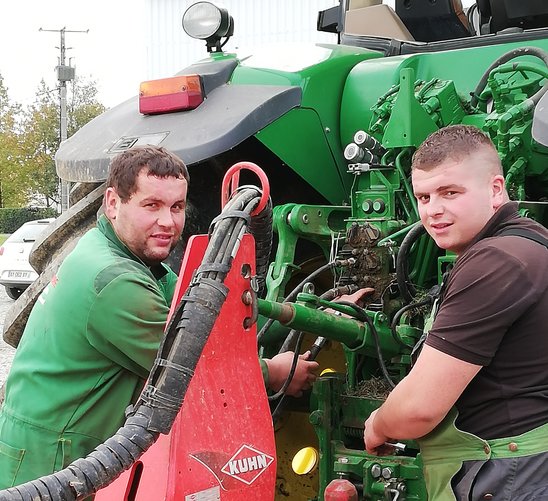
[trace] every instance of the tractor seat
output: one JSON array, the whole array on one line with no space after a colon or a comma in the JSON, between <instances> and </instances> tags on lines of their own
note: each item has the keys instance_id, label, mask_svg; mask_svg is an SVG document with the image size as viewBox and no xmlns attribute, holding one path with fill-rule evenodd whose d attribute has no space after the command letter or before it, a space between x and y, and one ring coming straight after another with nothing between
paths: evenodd
<instances>
[{"instance_id":1,"label":"tractor seat","mask_svg":"<svg viewBox=\"0 0 548 501\"><path fill-rule=\"evenodd\" d=\"M504 29L514 27L525 29L530 29L548 27L548 2L544 0L476 0L480 19L481 34L495 33Z\"/></svg>"},{"instance_id":2,"label":"tractor seat","mask_svg":"<svg viewBox=\"0 0 548 501\"><path fill-rule=\"evenodd\" d=\"M390 6L383 4L351 9L346 12L345 21L345 33L353 35L364 36L372 36L395 39L405 41L414 41L413 37L401 20Z\"/></svg>"},{"instance_id":3,"label":"tractor seat","mask_svg":"<svg viewBox=\"0 0 548 501\"><path fill-rule=\"evenodd\" d=\"M471 31L460 0L396 0L396 13L416 40L423 42L432 42L466 37L471 36Z\"/></svg>"}]
</instances>

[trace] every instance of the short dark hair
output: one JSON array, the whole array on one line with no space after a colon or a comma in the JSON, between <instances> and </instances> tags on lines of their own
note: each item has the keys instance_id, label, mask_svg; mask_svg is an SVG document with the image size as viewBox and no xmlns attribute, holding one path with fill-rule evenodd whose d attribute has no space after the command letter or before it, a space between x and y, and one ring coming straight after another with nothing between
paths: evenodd
<instances>
[{"instance_id":1,"label":"short dark hair","mask_svg":"<svg viewBox=\"0 0 548 501\"><path fill-rule=\"evenodd\" d=\"M190 179L186 166L182 160L174 154L166 149L158 146L147 145L132 148L121 153L112 159L107 180L107 187L113 187L123 203L127 202L136 191L136 187L137 178L142 170L146 169L149 175L155 176L161 178L172 177L179 179L184 179L189 183Z\"/></svg>"},{"instance_id":2,"label":"short dark hair","mask_svg":"<svg viewBox=\"0 0 548 501\"><path fill-rule=\"evenodd\" d=\"M459 161L473 153L485 148L492 151L494 160L500 168L500 160L496 148L488 135L476 127L468 125L451 125L438 130L427 137L426 139L414 153L412 161L412 169L424 170L428 171L438 166L447 160Z\"/></svg>"}]
</instances>

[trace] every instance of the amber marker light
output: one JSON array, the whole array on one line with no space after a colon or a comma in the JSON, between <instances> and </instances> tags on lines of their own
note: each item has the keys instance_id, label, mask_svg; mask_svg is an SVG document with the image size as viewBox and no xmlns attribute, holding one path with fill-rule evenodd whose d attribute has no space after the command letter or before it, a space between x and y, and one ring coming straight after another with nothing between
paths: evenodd
<instances>
[{"instance_id":1,"label":"amber marker light","mask_svg":"<svg viewBox=\"0 0 548 501\"><path fill-rule=\"evenodd\" d=\"M203 102L204 98L200 77L199 75L185 75L142 82L140 85L139 100L139 112L146 115L188 110L196 108Z\"/></svg>"}]
</instances>

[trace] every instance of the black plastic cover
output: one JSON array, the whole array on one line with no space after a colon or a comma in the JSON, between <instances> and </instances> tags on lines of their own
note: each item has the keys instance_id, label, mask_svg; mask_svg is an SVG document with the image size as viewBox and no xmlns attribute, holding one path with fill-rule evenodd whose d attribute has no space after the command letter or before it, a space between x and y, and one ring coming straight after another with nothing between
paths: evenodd
<instances>
[{"instance_id":1,"label":"black plastic cover","mask_svg":"<svg viewBox=\"0 0 548 501\"><path fill-rule=\"evenodd\" d=\"M159 115L143 116L138 111L138 99L135 97L104 113L90 122L62 144L55 157L58 176L65 180L73 182L96 182L106 180L110 159L121 151L140 144L152 144L161 145L179 155L188 166L222 153L236 146L290 110L300 105L302 92L299 86L235 85L224 84L210 91L205 101L195 110Z\"/></svg>"}]
</instances>

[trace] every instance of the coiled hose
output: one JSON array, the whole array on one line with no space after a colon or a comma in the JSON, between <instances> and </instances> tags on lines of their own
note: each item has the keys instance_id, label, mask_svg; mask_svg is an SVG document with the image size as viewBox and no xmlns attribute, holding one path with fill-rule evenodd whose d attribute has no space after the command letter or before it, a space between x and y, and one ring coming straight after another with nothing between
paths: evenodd
<instances>
[{"instance_id":1,"label":"coiled hose","mask_svg":"<svg viewBox=\"0 0 548 501\"><path fill-rule=\"evenodd\" d=\"M476 107L478 103L480 95L487 85L488 78L491 71L501 65L513 59L524 56L534 56L540 59L548 66L548 53L543 50L536 47L519 47L504 54L495 60L487 69L484 73L472 94L470 102L471 106ZM531 99L535 106L548 89L548 83L547 83L529 99Z\"/></svg>"},{"instance_id":2,"label":"coiled hose","mask_svg":"<svg viewBox=\"0 0 548 501\"><path fill-rule=\"evenodd\" d=\"M151 447L161 433L167 434L171 428L182 404L200 356L228 293L223 283L228 273L242 237L251 220L250 214L258 204L261 194L257 188L246 187L234 195L214 222L214 227L203 260L167 328L147 384L135 406L131 409L124 425L111 437L84 458L78 459L59 472L4 490L0 491L0 501L74 501L84 499L113 482ZM270 203L265 210L271 210Z\"/></svg>"},{"instance_id":3,"label":"coiled hose","mask_svg":"<svg viewBox=\"0 0 548 501\"><path fill-rule=\"evenodd\" d=\"M270 261L270 254L272 246L273 234L273 212L270 198L266 207L256 216L252 217L249 227L249 231L255 237L256 259L257 295L263 299L266 288L266 277Z\"/></svg>"}]
</instances>

